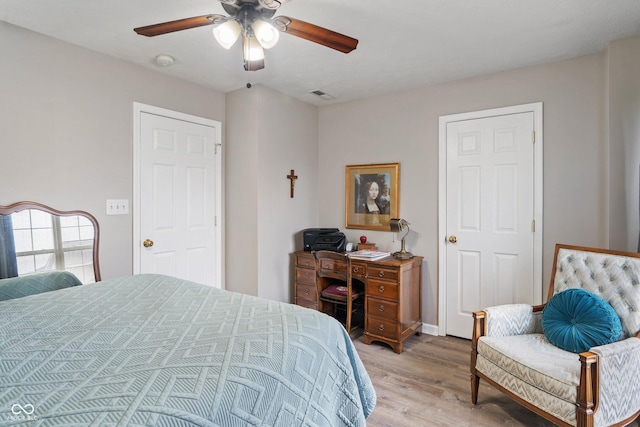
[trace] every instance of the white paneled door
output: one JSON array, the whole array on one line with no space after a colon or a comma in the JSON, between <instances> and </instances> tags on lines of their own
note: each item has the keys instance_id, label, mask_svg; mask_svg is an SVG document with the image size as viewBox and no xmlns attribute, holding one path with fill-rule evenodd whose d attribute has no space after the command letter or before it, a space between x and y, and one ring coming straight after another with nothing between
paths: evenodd
<instances>
[{"instance_id":1,"label":"white paneled door","mask_svg":"<svg viewBox=\"0 0 640 427\"><path fill-rule=\"evenodd\" d=\"M535 186L534 111L446 122L446 228L444 237L446 290L446 334L470 338L472 330L472 312L494 305L512 303L539 303L538 288L535 284Z\"/></svg>"},{"instance_id":2,"label":"white paneled door","mask_svg":"<svg viewBox=\"0 0 640 427\"><path fill-rule=\"evenodd\" d=\"M140 110L139 119L139 168L138 221L134 252L137 252L139 265L138 272L164 274L221 288L219 229L218 218L220 198L219 182L220 178L218 154L220 131L219 125L200 118L201 123L185 118L176 118Z\"/></svg>"}]
</instances>

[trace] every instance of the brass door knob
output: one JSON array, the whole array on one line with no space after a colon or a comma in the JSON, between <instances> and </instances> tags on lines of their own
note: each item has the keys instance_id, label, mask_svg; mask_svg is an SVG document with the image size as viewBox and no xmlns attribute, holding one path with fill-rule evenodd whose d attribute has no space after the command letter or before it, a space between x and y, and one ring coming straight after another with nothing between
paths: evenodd
<instances>
[{"instance_id":1,"label":"brass door knob","mask_svg":"<svg viewBox=\"0 0 640 427\"><path fill-rule=\"evenodd\" d=\"M154 242L153 241L149 239L145 239L143 242L143 246L146 248L149 248L153 246L154 244Z\"/></svg>"},{"instance_id":2,"label":"brass door knob","mask_svg":"<svg viewBox=\"0 0 640 427\"><path fill-rule=\"evenodd\" d=\"M452 235L453 236L450 236L448 240L449 240L450 243L456 243L457 241L457 237Z\"/></svg>"}]
</instances>

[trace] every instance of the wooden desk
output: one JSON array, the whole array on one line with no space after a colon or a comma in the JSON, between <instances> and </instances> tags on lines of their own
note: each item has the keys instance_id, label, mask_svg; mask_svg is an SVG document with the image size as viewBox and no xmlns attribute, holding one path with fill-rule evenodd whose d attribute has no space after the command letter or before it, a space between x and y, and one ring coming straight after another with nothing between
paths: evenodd
<instances>
[{"instance_id":1,"label":"wooden desk","mask_svg":"<svg viewBox=\"0 0 640 427\"><path fill-rule=\"evenodd\" d=\"M365 284L365 310L364 343L369 344L375 340L388 344L398 353L402 352L404 342L414 334L420 335L422 326L421 311L421 301L422 257L418 256L408 260L398 260L390 257L374 261L351 259L352 278ZM316 276L314 259L311 252L299 251L295 253L295 304L318 310L323 311L322 302L318 299L319 291Z\"/></svg>"}]
</instances>

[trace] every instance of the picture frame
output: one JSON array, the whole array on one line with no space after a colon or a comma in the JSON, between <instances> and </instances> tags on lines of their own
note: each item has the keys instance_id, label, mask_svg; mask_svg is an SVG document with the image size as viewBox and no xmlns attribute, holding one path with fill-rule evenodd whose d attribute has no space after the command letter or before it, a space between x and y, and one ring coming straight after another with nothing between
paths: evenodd
<instances>
[{"instance_id":1,"label":"picture frame","mask_svg":"<svg viewBox=\"0 0 640 427\"><path fill-rule=\"evenodd\" d=\"M346 228L350 228L374 230L389 231L389 219L399 217L399 163L383 163L385 164L346 165L345 182L345 216Z\"/></svg>"}]
</instances>

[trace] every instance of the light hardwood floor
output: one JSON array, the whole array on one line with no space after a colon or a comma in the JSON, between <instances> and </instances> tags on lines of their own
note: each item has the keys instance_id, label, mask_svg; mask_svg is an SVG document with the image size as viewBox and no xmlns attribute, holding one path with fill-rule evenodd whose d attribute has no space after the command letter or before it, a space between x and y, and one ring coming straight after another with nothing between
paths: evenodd
<instances>
[{"instance_id":1,"label":"light hardwood floor","mask_svg":"<svg viewBox=\"0 0 640 427\"><path fill-rule=\"evenodd\" d=\"M377 406L367 421L367 427L473 426L478 427L509 426L548 427L554 425L517 404L488 385L481 383L477 406L472 405L470 399L470 341L453 337L439 337L423 334L411 338L406 342L403 353L397 354L389 347L380 343L364 344L361 337L353 338L356 348L371 378L377 394Z\"/></svg>"}]
</instances>

